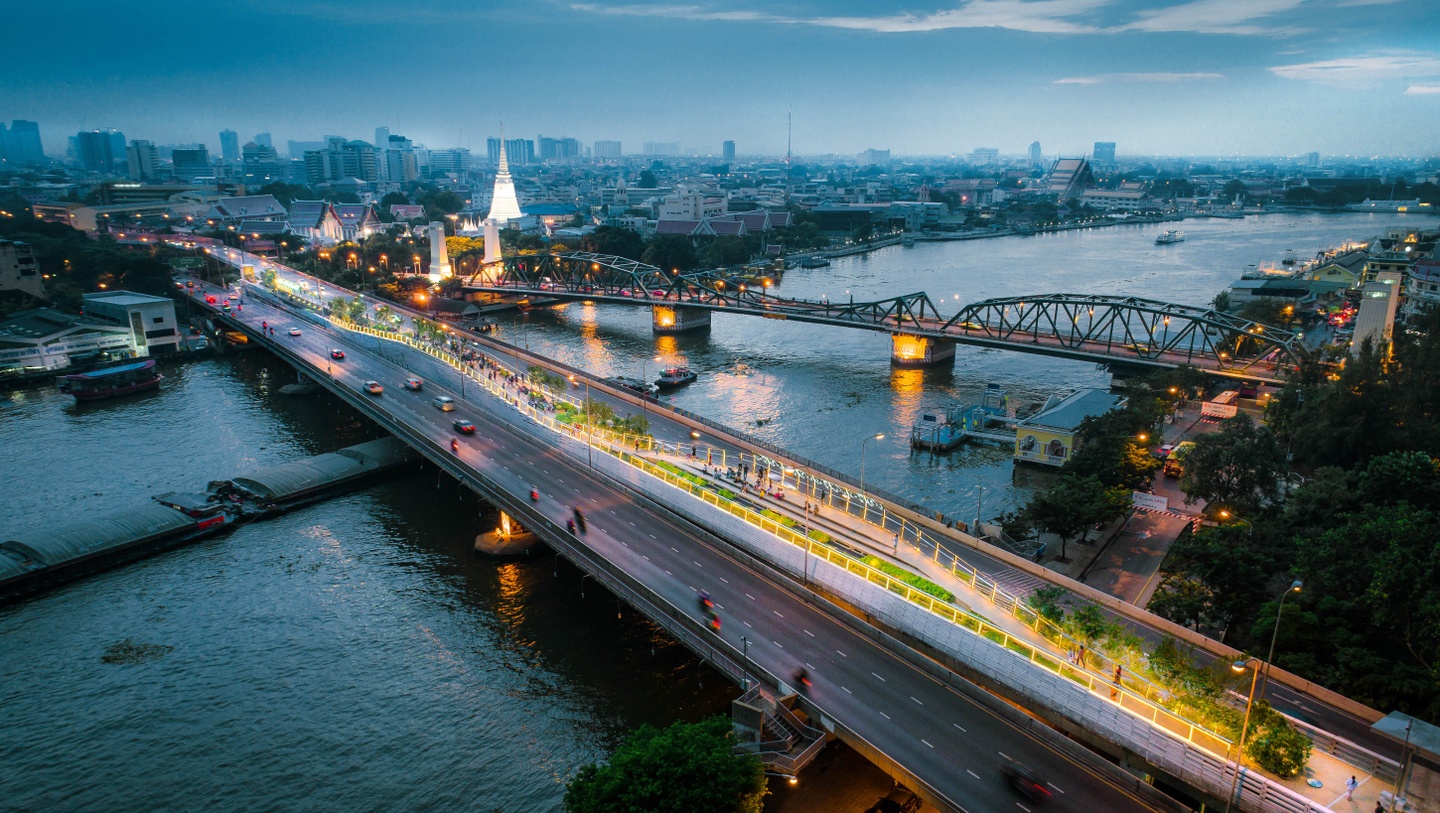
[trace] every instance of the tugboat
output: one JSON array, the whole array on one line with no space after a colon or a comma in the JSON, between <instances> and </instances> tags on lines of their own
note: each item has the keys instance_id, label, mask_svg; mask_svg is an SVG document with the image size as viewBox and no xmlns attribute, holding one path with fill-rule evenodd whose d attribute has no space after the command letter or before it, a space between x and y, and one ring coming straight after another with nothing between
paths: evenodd
<instances>
[{"instance_id":1,"label":"tugboat","mask_svg":"<svg viewBox=\"0 0 1440 813\"><path fill-rule=\"evenodd\" d=\"M1184 241L1184 233L1176 230L1168 230L1157 237L1155 241L1156 245L1165 245Z\"/></svg>"},{"instance_id":2,"label":"tugboat","mask_svg":"<svg viewBox=\"0 0 1440 813\"><path fill-rule=\"evenodd\" d=\"M60 391L74 395L77 401L99 400L154 389L158 386L163 377L156 368L155 359L147 359L84 373L58 376Z\"/></svg>"},{"instance_id":3,"label":"tugboat","mask_svg":"<svg viewBox=\"0 0 1440 813\"><path fill-rule=\"evenodd\" d=\"M664 369L654 383L662 390L678 388L693 382L699 377L686 366L676 366Z\"/></svg>"}]
</instances>

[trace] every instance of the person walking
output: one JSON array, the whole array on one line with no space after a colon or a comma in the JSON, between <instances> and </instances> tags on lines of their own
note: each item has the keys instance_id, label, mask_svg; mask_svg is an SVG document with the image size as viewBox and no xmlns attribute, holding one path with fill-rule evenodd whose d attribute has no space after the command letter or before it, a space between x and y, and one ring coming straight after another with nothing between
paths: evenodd
<instances>
[{"instance_id":1,"label":"person walking","mask_svg":"<svg viewBox=\"0 0 1440 813\"><path fill-rule=\"evenodd\" d=\"M1353 801L1353 795L1359 784L1355 775L1353 775L1346 781L1345 786L1347 793L1347 801Z\"/></svg>"}]
</instances>

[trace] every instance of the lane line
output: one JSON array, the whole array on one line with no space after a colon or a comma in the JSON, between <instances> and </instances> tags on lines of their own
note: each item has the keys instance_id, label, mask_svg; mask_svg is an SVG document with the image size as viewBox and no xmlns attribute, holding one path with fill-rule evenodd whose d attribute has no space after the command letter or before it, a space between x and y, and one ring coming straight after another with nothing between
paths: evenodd
<instances>
[{"instance_id":1,"label":"lane line","mask_svg":"<svg viewBox=\"0 0 1440 813\"><path fill-rule=\"evenodd\" d=\"M883 717L888 720L892 720L889 715L882 711L878 713Z\"/></svg>"},{"instance_id":2,"label":"lane line","mask_svg":"<svg viewBox=\"0 0 1440 813\"><path fill-rule=\"evenodd\" d=\"M806 634L813 638L817 636L813 635L815 634L806 629L801 630Z\"/></svg>"},{"instance_id":3,"label":"lane line","mask_svg":"<svg viewBox=\"0 0 1440 813\"><path fill-rule=\"evenodd\" d=\"M883 682L886 682L886 679L876 673L872 671L872 675Z\"/></svg>"}]
</instances>

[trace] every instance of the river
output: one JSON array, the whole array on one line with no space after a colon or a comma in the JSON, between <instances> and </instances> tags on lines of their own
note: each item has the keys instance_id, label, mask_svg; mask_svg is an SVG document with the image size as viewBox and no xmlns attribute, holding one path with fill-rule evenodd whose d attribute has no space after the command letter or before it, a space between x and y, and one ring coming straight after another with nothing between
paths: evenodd
<instances>
[{"instance_id":1,"label":"river","mask_svg":"<svg viewBox=\"0 0 1440 813\"><path fill-rule=\"evenodd\" d=\"M475 534L494 525L484 506L429 469L90 578L0 610L0 811L395 810L556 810L566 778L582 764L602 757L629 727L724 712L734 691L594 586L582 599L579 573L547 556L519 563L480 559L470 550ZM860 437L885 432L867 451L866 480L967 519L984 484L986 516L1007 508L1028 491L1030 475L1013 476L1008 452L964 447L946 456L911 454L905 438L920 409L973 399L991 381L1028 403L1066 387L1106 385L1109 375L1089 364L961 347L953 371L892 371L884 334L738 317L717 317L708 336L654 338L645 310L574 305L501 325L502 337L603 374L641 374L641 359L686 360L701 380L673 396L675 403L841 469L859 472ZM327 397L291 400L275 393L292 375L278 361L256 351L171 367L159 393L81 406L50 388L0 394L0 471L6 474L0 529L118 509L170 489L195 490L206 482L366 440L375 430ZM945 311L985 297L1067 291L1126 294L1202 305L1250 265L1419 222L1414 216L1292 216L1184 222L1185 243L1155 247L1153 225L893 248L786 273L777 294L865 299L928 290Z\"/></svg>"}]
</instances>

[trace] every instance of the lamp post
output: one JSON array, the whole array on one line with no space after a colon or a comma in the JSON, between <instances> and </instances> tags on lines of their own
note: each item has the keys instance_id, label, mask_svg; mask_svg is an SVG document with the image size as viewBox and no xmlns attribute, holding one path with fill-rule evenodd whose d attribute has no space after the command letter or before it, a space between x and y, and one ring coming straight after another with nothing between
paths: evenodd
<instances>
[{"instance_id":1,"label":"lamp post","mask_svg":"<svg viewBox=\"0 0 1440 813\"><path fill-rule=\"evenodd\" d=\"M1264 697L1264 691L1274 654L1278 634L1278 630L1283 613L1284 603L1290 594L1300 592L1303 587L1303 582L1297 579L1292 581L1280 597L1276 620L1272 633L1272 638L1260 682L1260 695Z\"/></svg>"},{"instance_id":2,"label":"lamp post","mask_svg":"<svg viewBox=\"0 0 1440 813\"><path fill-rule=\"evenodd\" d=\"M1231 511L1225 510L1221 510L1218 515L1223 519L1233 519L1238 522L1244 523L1247 528L1247 536L1253 534L1253 525L1250 521L1236 515L1232 515Z\"/></svg>"},{"instance_id":3,"label":"lamp post","mask_svg":"<svg viewBox=\"0 0 1440 813\"><path fill-rule=\"evenodd\" d=\"M1260 671L1252 665L1259 661L1253 657L1245 660L1232 662L1232 669L1237 672L1243 672L1247 668L1252 669L1252 683L1247 701L1245 715L1240 738L1237 744L1237 753L1234 765L1234 773L1230 790L1227 796L1225 811L1230 813L1237 790L1245 737L1248 732L1248 724L1255 695L1256 686Z\"/></svg>"},{"instance_id":4,"label":"lamp post","mask_svg":"<svg viewBox=\"0 0 1440 813\"><path fill-rule=\"evenodd\" d=\"M588 377L585 383L586 389L584 413L585 421L587 429L587 452L589 460L589 466L593 469L593 422L591 414L591 406L589 382ZM574 375L570 375L569 379L572 385L576 384L576 379Z\"/></svg>"},{"instance_id":5,"label":"lamp post","mask_svg":"<svg viewBox=\"0 0 1440 813\"><path fill-rule=\"evenodd\" d=\"M741 639L742 645L742 691L748 691L749 686L748 675L748 637L742 635Z\"/></svg>"},{"instance_id":6,"label":"lamp post","mask_svg":"<svg viewBox=\"0 0 1440 813\"><path fill-rule=\"evenodd\" d=\"M642 401L642 416L648 426L648 400L649 396L648 389L648 364L651 358L642 359L642 386L639 394ZM661 357L657 355L654 359L657 363L662 361Z\"/></svg>"},{"instance_id":7,"label":"lamp post","mask_svg":"<svg viewBox=\"0 0 1440 813\"><path fill-rule=\"evenodd\" d=\"M862 520L868 516L868 497L865 490L865 456L866 444L872 440L880 440L884 438L884 433L878 433L874 435L864 438L861 445L860 476L860 493L862 500Z\"/></svg>"}]
</instances>

